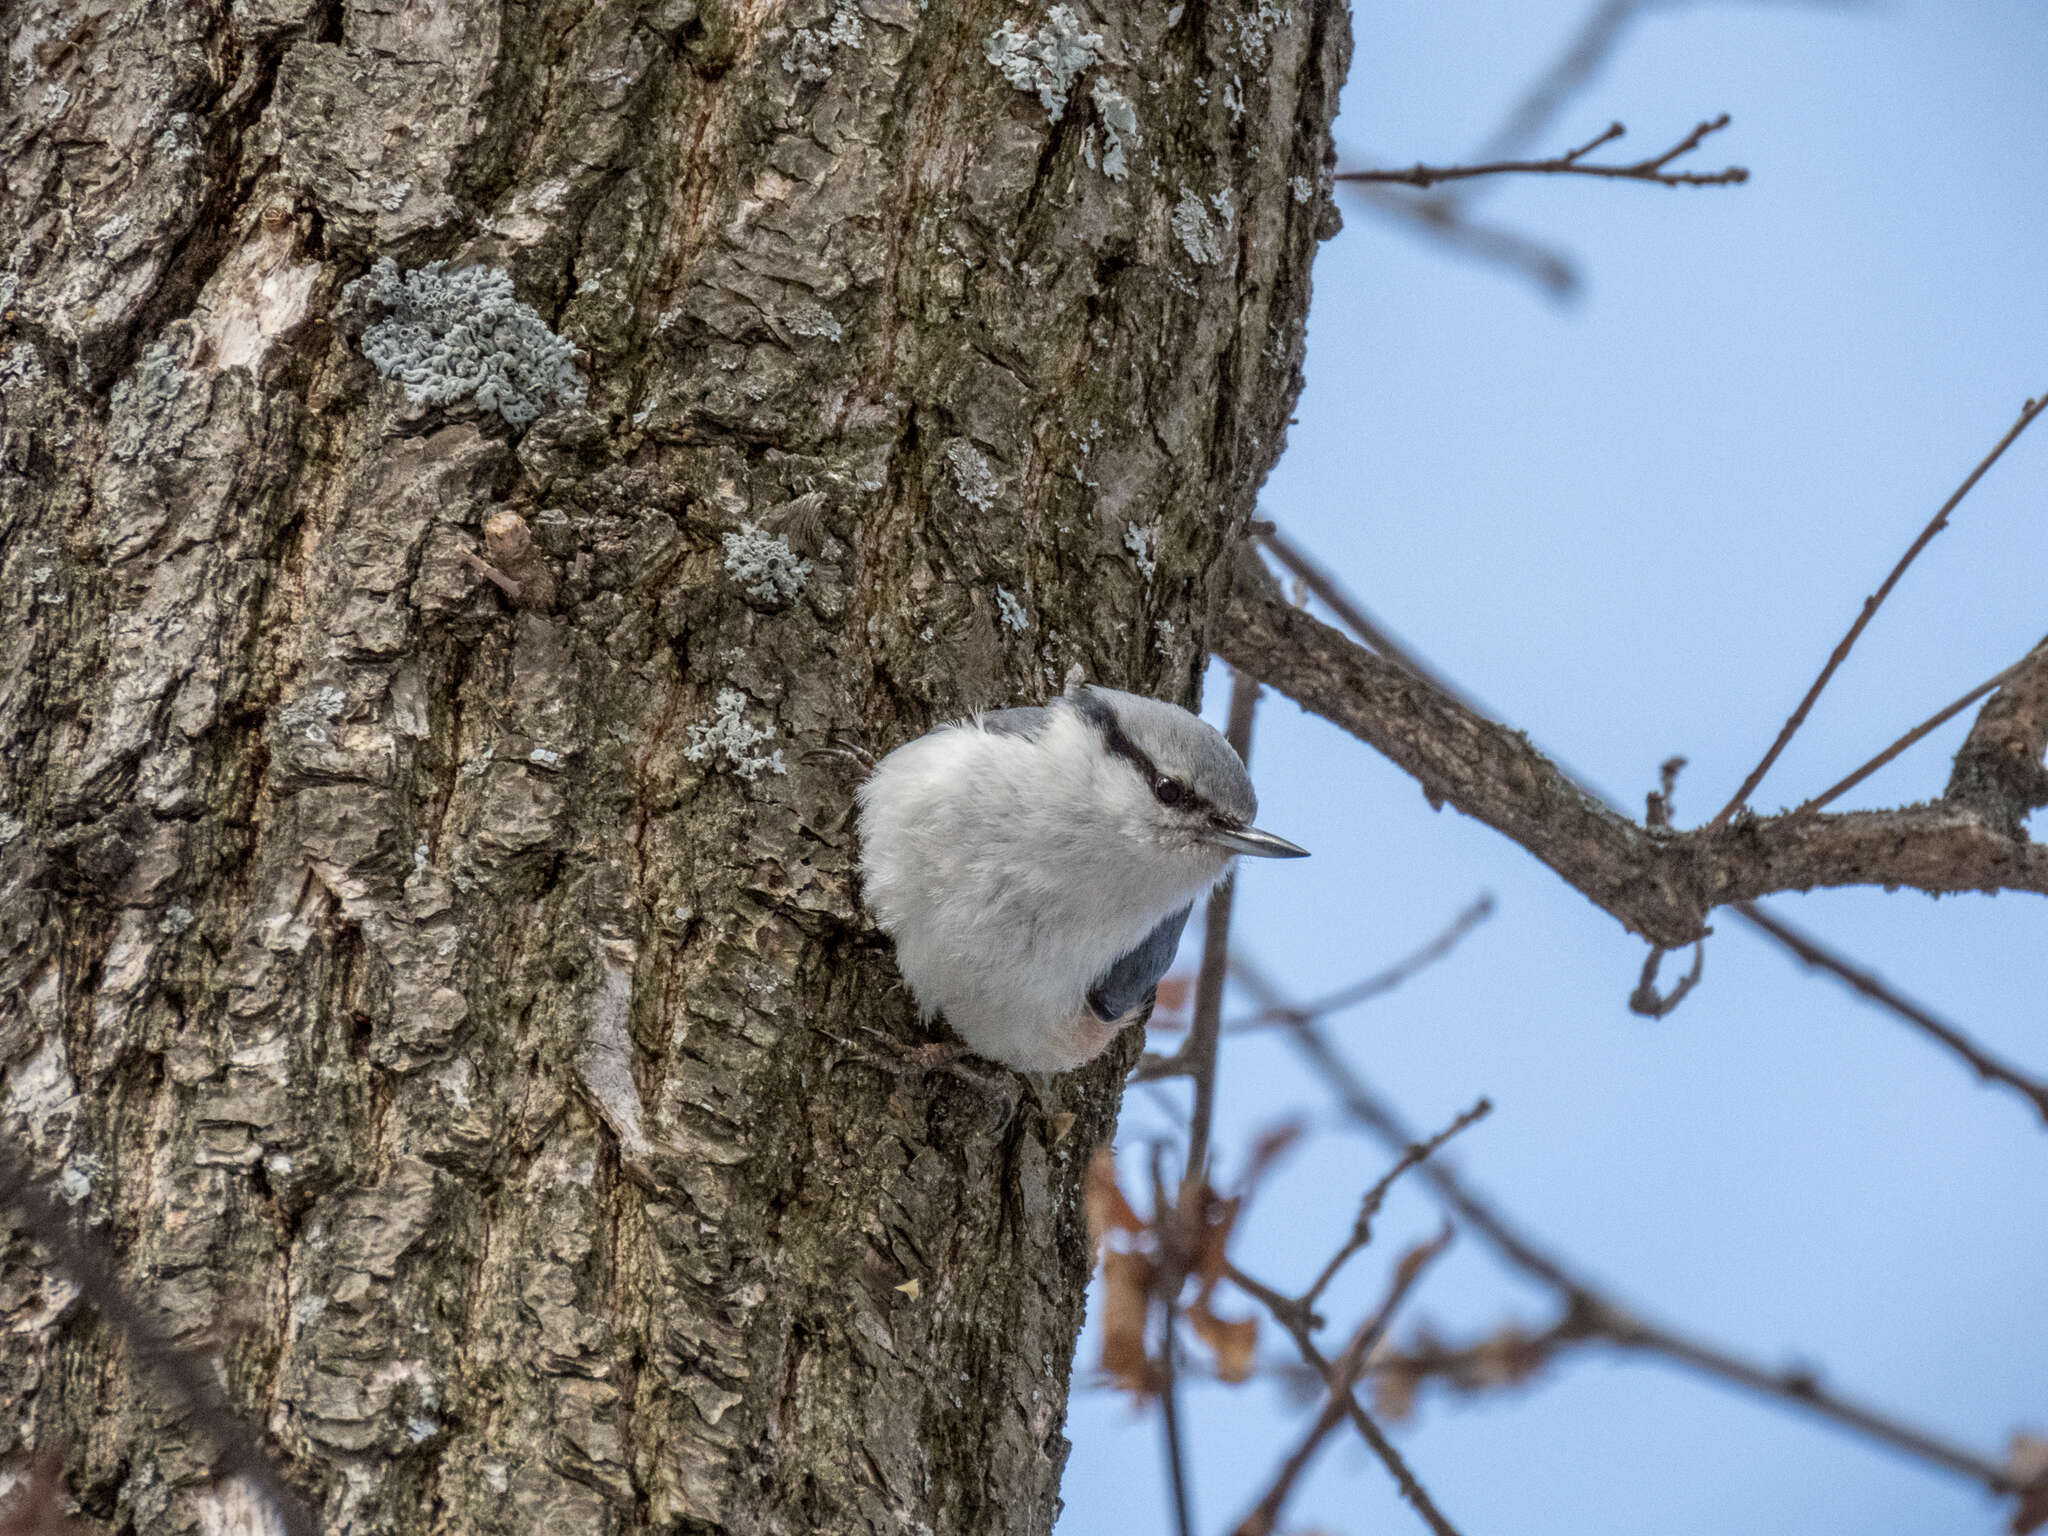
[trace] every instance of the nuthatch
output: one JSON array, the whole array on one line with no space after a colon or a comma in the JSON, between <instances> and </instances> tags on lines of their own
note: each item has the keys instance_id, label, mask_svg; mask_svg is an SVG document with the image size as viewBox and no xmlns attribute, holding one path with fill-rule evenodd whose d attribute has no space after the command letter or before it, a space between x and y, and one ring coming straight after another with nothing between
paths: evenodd
<instances>
[{"instance_id":1,"label":"nuthatch","mask_svg":"<svg viewBox=\"0 0 2048 1536\"><path fill-rule=\"evenodd\" d=\"M1026 1072L1064 1071L1093 1060L1123 1027L1146 1018L1195 900L1224 876L1234 856L1301 857L1307 850L1251 825L1257 802L1243 764L1222 734L1174 704L1091 685L1039 706L989 712L937 728L885 756L858 792L865 900L896 945L898 964L927 1020L941 1014L962 1043L978 1054Z\"/></svg>"}]
</instances>

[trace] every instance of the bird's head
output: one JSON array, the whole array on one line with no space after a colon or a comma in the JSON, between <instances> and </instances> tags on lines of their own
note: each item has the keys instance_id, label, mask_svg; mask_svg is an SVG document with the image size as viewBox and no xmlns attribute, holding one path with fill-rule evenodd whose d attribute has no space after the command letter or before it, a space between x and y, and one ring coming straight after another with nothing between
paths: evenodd
<instances>
[{"instance_id":1,"label":"bird's head","mask_svg":"<svg viewBox=\"0 0 2048 1536\"><path fill-rule=\"evenodd\" d=\"M1232 855L1286 858L1307 856L1307 850L1251 824L1258 805L1245 766L1224 736L1191 712L1168 702L1090 685L1068 695L1068 700L1092 733L1105 761L1098 781L1116 798L1123 824L1140 828L1162 847L1215 864L1217 874Z\"/></svg>"}]
</instances>

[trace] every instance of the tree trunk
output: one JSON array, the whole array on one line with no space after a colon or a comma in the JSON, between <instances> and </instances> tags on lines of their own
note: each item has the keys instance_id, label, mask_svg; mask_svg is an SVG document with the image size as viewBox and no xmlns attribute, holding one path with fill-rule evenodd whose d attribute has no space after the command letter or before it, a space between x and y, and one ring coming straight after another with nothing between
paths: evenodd
<instances>
[{"instance_id":1,"label":"tree trunk","mask_svg":"<svg viewBox=\"0 0 2048 1536\"><path fill-rule=\"evenodd\" d=\"M202 1354L334 1532L1036 1532L1055 1517L1068 1372L1090 1253L1077 1198L1090 1147L1110 1134L1129 1051L1026 1093L1013 1121L953 1078L902 1078L861 1059L918 1032L888 949L859 911L849 806L861 770L834 741L877 753L969 707L1045 698L1069 672L1186 701L1198 688L1208 622L1297 392L1312 248L1331 228L1328 127L1350 44L1336 0L1037 10L885 0L557 2L156 0L142 8L13 5L0 144L0 603L0 1051L6 1134L117 1252L134 1293ZM0 1249L0 1468L58 1446L86 1529L155 1533L240 1529L250 1501L109 1330L19 1232ZM407 349L461 345L408 330L399 276L441 258L418 292L480 304L472 264L508 272L521 302L478 347L571 342L586 387L450 395Z\"/></svg>"}]
</instances>

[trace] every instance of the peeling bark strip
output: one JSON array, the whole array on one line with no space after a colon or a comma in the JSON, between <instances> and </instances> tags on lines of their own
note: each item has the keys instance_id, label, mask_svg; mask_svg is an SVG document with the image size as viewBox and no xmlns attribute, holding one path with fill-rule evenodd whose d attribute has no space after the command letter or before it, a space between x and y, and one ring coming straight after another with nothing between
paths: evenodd
<instances>
[{"instance_id":1,"label":"peeling bark strip","mask_svg":"<svg viewBox=\"0 0 2048 1536\"><path fill-rule=\"evenodd\" d=\"M1963 754L1949 798L1898 810L1740 818L1725 828L1682 832L1637 824L1588 795L1516 732L1485 719L1414 673L1367 650L1285 601L1256 558L1247 554L1213 643L1224 659L1367 742L1416 779L1434 803L1451 805L1509 836L1632 931L1667 949L1699 940L1714 907L1783 891L1858 884L1906 886L1932 893L2012 889L2048 895L2048 847L2031 843L2008 807L1981 808L1985 773L1964 774L1964 761L2011 761L2032 746L2035 771L2048 721L2048 695L2031 660L1989 703Z\"/></svg>"},{"instance_id":2,"label":"peeling bark strip","mask_svg":"<svg viewBox=\"0 0 2048 1536\"><path fill-rule=\"evenodd\" d=\"M981 1099L943 1079L904 1086L840 1059L843 1040L915 1030L911 1007L855 902L844 762L806 754L840 734L878 752L967 707L1043 699L1074 665L1102 682L1188 700L1198 683L1208 615L1297 391L1311 251L1331 230L1328 128L1350 45L1336 0L1130 8L872 0L191 4L148 0L140 10L12 6L0 155L0 1131L106 1240L174 1343L204 1355L332 1531L1044 1533L1056 1510L1067 1374L1088 1251L1075 1200L1087 1150L1113 1126L1120 1062L1042 1091L999 1136ZM58 1444L88 1528L159 1536L251 1517L247 1494L18 1233L0 1228L0 1475Z\"/></svg>"}]
</instances>

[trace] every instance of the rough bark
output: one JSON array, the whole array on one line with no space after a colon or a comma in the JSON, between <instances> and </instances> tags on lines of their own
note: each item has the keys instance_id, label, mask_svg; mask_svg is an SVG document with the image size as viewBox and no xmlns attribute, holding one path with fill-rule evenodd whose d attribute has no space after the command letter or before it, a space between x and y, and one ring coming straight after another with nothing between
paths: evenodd
<instances>
[{"instance_id":1,"label":"rough bark","mask_svg":"<svg viewBox=\"0 0 2048 1536\"><path fill-rule=\"evenodd\" d=\"M1065 90L1020 88L990 56L1057 23L1057 12L888 0L155 4L10 7L0 169L0 1075L6 1133L118 1252L133 1290L217 1369L335 1531L1045 1532L1056 1510L1068 1365L1088 1255L1076 1197L1089 1146L1110 1133L1126 1058L1038 1087L1009 1125L952 1079L895 1081L846 1049L917 1026L853 888L848 761L806 754L840 734L875 753L967 706L1044 698L1071 668L1183 700L1197 688L1208 620L1298 387L1310 254L1330 229L1328 127L1349 44L1335 0L1104 8L1095 59ZM0 1248L0 1468L54 1445L90 1530L227 1530L248 1500L20 1233ZM578 353L589 396L518 431L494 411L416 404L363 357L364 308L342 290L383 258L497 266ZM777 533L791 545L779 582L748 564Z\"/></svg>"}]
</instances>

